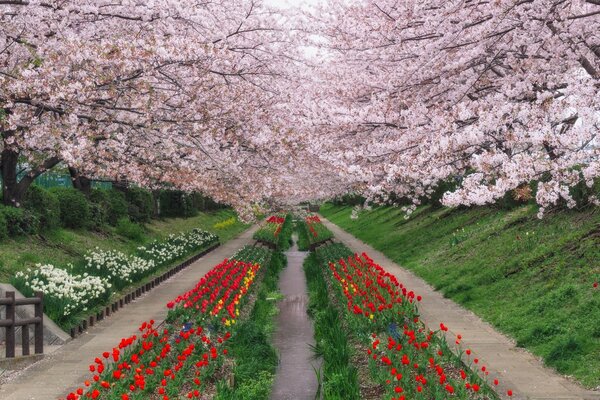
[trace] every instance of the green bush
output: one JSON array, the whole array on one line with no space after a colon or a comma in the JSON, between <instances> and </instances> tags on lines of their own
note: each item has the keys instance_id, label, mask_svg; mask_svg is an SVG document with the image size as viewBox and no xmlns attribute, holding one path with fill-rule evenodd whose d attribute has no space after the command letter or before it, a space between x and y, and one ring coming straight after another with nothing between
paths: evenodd
<instances>
[{"instance_id":1,"label":"green bush","mask_svg":"<svg viewBox=\"0 0 600 400\"><path fill-rule=\"evenodd\" d=\"M130 188L125 193L125 197L128 203L128 213L132 221L139 223L144 223L149 221L154 215L154 200L151 192L147 190L139 188Z\"/></svg>"},{"instance_id":2,"label":"green bush","mask_svg":"<svg viewBox=\"0 0 600 400\"><path fill-rule=\"evenodd\" d=\"M198 201L196 194L188 194L182 191L168 190L161 191L159 196L160 206L160 213L161 217L191 217L197 215L198 209L196 205Z\"/></svg>"},{"instance_id":3,"label":"green bush","mask_svg":"<svg viewBox=\"0 0 600 400\"><path fill-rule=\"evenodd\" d=\"M126 217L119 219L116 226L116 232L120 235L124 237L138 242L142 242L144 238L144 230L142 226L131 221Z\"/></svg>"},{"instance_id":4,"label":"green bush","mask_svg":"<svg viewBox=\"0 0 600 400\"><path fill-rule=\"evenodd\" d=\"M4 220L4 224L8 236L14 236L39 233L39 219L36 214L29 210L7 206L0 206L0 214L2 214Z\"/></svg>"},{"instance_id":5,"label":"green bush","mask_svg":"<svg viewBox=\"0 0 600 400\"><path fill-rule=\"evenodd\" d=\"M60 216L60 205L57 196L53 193L36 185L31 185L27 191L23 203L23 207L38 216L41 231L42 230L52 229L59 226L61 221Z\"/></svg>"},{"instance_id":6,"label":"green bush","mask_svg":"<svg viewBox=\"0 0 600 400\"><path fill-rule=\"evenodd\" d=\"M110 205L109 193L107 190L97 189L92 189L88 197L90 204L90 227L94 229L100 229L108 223L109 223Z\"/></svg>"},{"instance_id":7,"label":"green bush","mask_svg":"<svg viewBox=\"0 0 600 400\"><path fill-rule=\"evenodd\" d=\"M64 227L71 228L81 228L89 226L91 214L90 209L90 205L87 199L83 193L73 188L68 188L56 187L49 190L58 197L60 208L60 215L61 223Z\"/></svg>"},{"instance_id":8,"label":"green bush","mask_svg":"<svg viewBox=\"0 0 600 400\"><path fill-rule=\"evenodd\" d=\"M0 207L0 240L4 239L8 237L8 231L7 222L6 218L2 212L2 210Z\"/></svg>"},{"instance_id":9,"label":"green bush","mask_svg":"<svg viewBox=\"0 0 600 400\"><path fill-rule=\"evenodd\" d=\"M114 189L106 190L108 201L108 221L110 225L116 226L119 220L124 217L128 216L129 207L125 196L123 192Z\"/></svg>"}]
</instances>

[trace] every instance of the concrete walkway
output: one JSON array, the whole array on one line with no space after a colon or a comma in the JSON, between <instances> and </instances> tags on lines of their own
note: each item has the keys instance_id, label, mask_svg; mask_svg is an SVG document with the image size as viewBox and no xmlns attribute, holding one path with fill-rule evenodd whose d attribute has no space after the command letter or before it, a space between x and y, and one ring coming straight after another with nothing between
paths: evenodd
<instances>
[{"instance_id":1,"label":"concrete walkway","mask_svg":"<svg viewBox=\"0 0 600 400\"><path fill-rule=\"evenodd\" d=\"M121 338L132 336L142 322L152 319L158 322L163 321L167 314L166 303L179 295L193 288L197 281L214 266L233 254L238 249L253 242L252 235L258 226L254 226L236 238L227 242L200 259L164 283L108 318L100 322L78 338L65 344L62 348L47 356L41 361L24 370L10 381L0 387L0 400L55 400L64 397L71 391L82 385L84 380L90 377L88 367L94 359L105 351L109 351L118 344Z\"/></svg>"},{"instance_id":2,"label":"concrete walkway","mask_svg":"<svg viewBox=\"0 0 600 400\"><path fill-rule=\"evenodd\" d=\"M282 271L279 284L281 293L286 297L279 303L280 311L277 318L277 327L274 338L274 343L279 352L280 359L270 400L315 400L318 384L313 366L318 370L321 362L312 359L312 351L308 345L314 344L314 334L312 322L307 313L308 298L303 263L309 253L298 251L296 242L287 253L288 266Z\"/></svg>"},{"instance_id":3,"label":"concrete walkway","mask_svg":"<svg viewBox=\"0 0 600 400\"><path fill-rule=\"evenodd\" d=\"M600 393L585 390L544 366L537 358L522 349L518 349L510 339L498 332L490 325L433 289L430 285L409 271L402 268L384 255L327 220L321 216L322 221L334 234L337 239L358 253L366 252L372 259L394 275L410 290L424 297L419 307L423 321L433 329L437 329L442 322L450 328L450 343L454 343L456 334L462 334L462 347L472 349L472 358L479 358L479 365L487 365L492 380L496 376L500 381L499 394L507 400L506 391L510 388L513 392L513 399L550 400L600 400Z\"/></svg>"}]
</instances>

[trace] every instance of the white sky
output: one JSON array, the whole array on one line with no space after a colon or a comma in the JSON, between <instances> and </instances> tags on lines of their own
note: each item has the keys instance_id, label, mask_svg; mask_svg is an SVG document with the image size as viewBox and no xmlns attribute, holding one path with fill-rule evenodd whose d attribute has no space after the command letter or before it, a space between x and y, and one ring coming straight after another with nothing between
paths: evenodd
<instances>
[{"instance_id":1,"label":"white sky","mask_svg":"<svg viewBox=\"0 0 600 400\"><path fill-rule=\"evenodd\" d=\"M311 5L318 4L324 0L264 0L264 3L280 8L289 8L307 5Z\"/></svg>"}]
</instances>

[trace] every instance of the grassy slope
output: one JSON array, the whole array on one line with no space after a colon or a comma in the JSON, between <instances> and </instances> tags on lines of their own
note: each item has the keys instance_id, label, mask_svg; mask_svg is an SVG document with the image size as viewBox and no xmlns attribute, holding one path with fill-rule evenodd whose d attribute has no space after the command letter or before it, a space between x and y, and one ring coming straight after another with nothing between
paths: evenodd
<instances>
[{"instance_id":1,"label":"grassy slope","mask_svg":"<svg viewBox=\"0 0 600 400\"><path fill-rule=\"evenodd\" d=\"M222 243L244 230L247 226L238 221L234 224L222 229L214 229L213 225L217 222L223 221L235 216L234 212L229 210L223 210L212 213L199 213L197 216L185 219L180 218L160 220L155 220L146 225L146 233L143 242L137 242L118 235L112 227L108 227L106 232L101 233L82 230L57 229L43 234L43 236L35 236L21 237L0 241L0 282L8 282L10 277L16 272L37 263L50 263L56 265L62 265L80 260L87 250L97 247L104 249L115 249L129 253L133 252L139 245L168 236L169 234L189 231L194 228L200 228L218 234Z\"/></svg>"},{"instance_id":2,"label":"grassy slope","mask_svg":"<svg viewBox=\"0 0 600 400\"><path fill-rule=\"evenodd\" d=\"M419 208L408 221L398 208L385 207L362 212L357 220L350 220L351 207L336 207L329 204L321 208L322 214L341 227L373 246L427 281L446 296L463 305L494 325L501 331L516 339L517 344L544 358L545 362L562 373L573 376L586 386L592 388L600 386L600 291L593 289L592 283L600 278L600 210L594 209L580 212L566 211L548 215L542 220L537 219L535 207L527 206L510 211L503 211L485 207L463 210Z\"/></svg>"}]
</instances>

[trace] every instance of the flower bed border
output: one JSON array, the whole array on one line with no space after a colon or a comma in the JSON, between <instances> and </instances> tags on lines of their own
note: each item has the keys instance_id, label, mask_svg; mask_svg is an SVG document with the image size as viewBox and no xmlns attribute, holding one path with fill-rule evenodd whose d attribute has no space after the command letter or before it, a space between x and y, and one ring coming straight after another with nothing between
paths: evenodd
<instances>
[{"instance_id":1,"label":"flower bed border","mask_svg":"<svg viewBox=\"0 0 600 400\"><path fill-rule=\"evenodd\" d=\"M324 240L316 242L315 242L309 245L309 250L310 252L314 252L317 248L321 246L330 244L335 243L334 238L329 238Z\"/></svg>"},{"instance_id":2,"label":"flower bed border","mask_svg":"<svg viewBox=\"0 0 600 400\"><path fill-rule=\"evenodd\" d=\"M70 334L71 338L75 339L89 328L93 326L98 322L103 320L126 305L130 303L138 297L156 287L166 280L178 273L205 255L218 248L222 243L217 242L204 250L179 264L174 266L160 275L155 277L150 281L136 288L104 308L99 312L84 319L76 326L70 329Z\"/></svg>"}]
</instances>

